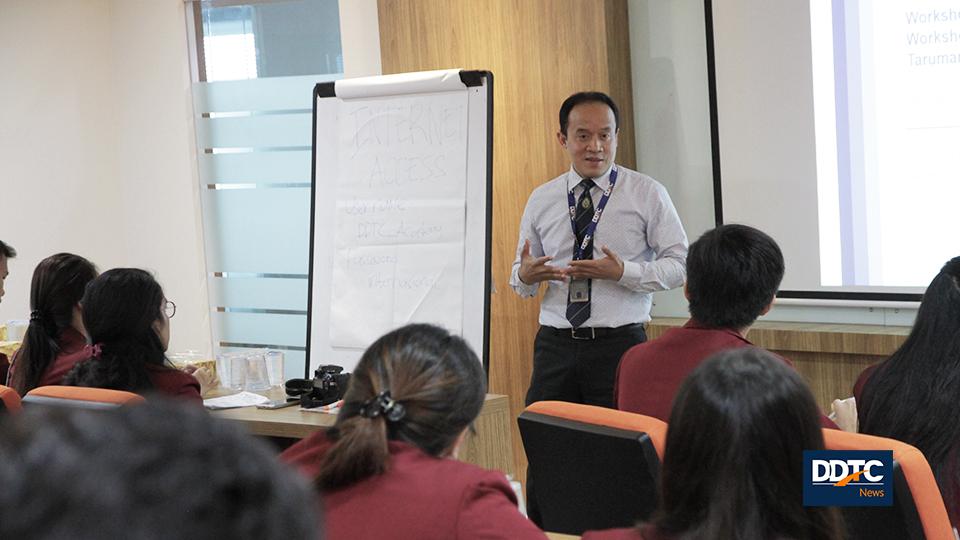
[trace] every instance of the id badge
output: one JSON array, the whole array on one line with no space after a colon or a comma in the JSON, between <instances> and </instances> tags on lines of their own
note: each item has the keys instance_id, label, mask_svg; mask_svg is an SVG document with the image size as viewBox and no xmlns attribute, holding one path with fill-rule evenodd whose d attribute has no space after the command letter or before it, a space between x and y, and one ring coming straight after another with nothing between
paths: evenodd
<instances>
[{"instance_id":1,"label":"id badge","mask_svg":"<svg viewBox=\"0 0 960 540\"><path fill-rule=\"evenodd\" d=\"M589 282L585 279L575 279L570 282L569 287L569 301L573 303L584 303L589 301L590 293Z\"/></svg>"}]
</instances>

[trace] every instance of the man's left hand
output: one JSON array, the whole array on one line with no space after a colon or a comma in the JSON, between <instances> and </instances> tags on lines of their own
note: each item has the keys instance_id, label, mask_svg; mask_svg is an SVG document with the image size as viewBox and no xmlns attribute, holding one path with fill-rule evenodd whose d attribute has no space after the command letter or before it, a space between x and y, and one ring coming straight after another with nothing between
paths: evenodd
<instances>
[{"instance_id":1,"label":"man's left hand","mask_svg":"<svg viewBox=\"0 0 960 540\"><path fill-rule=\"evenodd\" d=\"M605 245L600 248L606 257L598 259L592 259L572 261L566 271L567 275L575 279L603 279L617 281L623 276L624 266L622 259Z\"/></svg>"}]
</instances>

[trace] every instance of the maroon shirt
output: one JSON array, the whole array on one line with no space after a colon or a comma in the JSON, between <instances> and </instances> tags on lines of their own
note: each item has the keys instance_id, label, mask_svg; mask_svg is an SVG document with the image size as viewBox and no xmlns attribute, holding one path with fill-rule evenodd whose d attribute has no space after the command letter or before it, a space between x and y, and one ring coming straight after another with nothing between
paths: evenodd
<instances>
[{"instance_id":1,"label":"maroon shirt","mask_svg":"<svg viewBox=\"0 0 960 540\"><path fill-rule=\"evenodd\" d=\"M669 418L673 399L684 379L708 357L722 350L754 346L736 330L703 327L691 319L682 327L670 329L656 339L634 346L625 353L619 365L614 392L614 403L618 409L654 417L667 422Z\"/></svg>"},{"instance_id":2,"label":"maroon shirt","mask_svg":"<svg viewBox=\"0 0 960 540\"><path fill-rule=\"evenodd\" d=\"M84 337L79 331L69 326L61 332L58 341L60 352L43 374L37 386L60 385L66 375L77 363L90 357L91 350Z\"/></svg>"},{"instance_id":3,"label":"maroon shirt","mask_svg":"<svg viewBox=\"0 0 960 540\"><path fill-rule=\"evenodd\" d=\"M178 369L172 367L149 364L146 366L151 382L158 393L188 400L202 406L203 402L200 391L200 384L194 376Z\"/></svg>"},{"instance_id":4,"label":"maroon shirt","mask_svg":"<svg viewBox=\"0 0 960 540\"><path fill-rule=\"evenodd\" d=\"M330 540L356 540L389 538L394 540L469 539L546 539L545 534L519 512L515 495L502 473L487 470L452 459L434 457L405 442L389 441L390 461L387 471L343 488L322 493L323 520L326 538ZM281 454L280 459L297 467L304 475L313 480L319 473L321 460L332 443L322 430L299 442Z\"/></svg>"},{"instance_id":5,"label":"maroon shirt","mask_svg":"<svg viewBox=\"0 0 960 540\"><path fill-rule=\"evenodd\" d=\"M614 405L620 410L642 414L668 422L673 400L685 378L710 356L724 350L754 346L745 337L735 330L704 327L692 319L682 327L669 329L658 338L634 346L624 354L618 367L614 391ZM821 414L821 426L836 429L837 425ZM788 366L793 366L787 359L780 357Z\"/></svg>"},{"instance_id":6,"label":"maroon shirt","mask_svg":"<svg viewBox=\"0 0 960 540\"><path fill-rule=\"evenodd\" d=\"M41 376L37 386L61 385L64 378L71 369L78 363L89 358L91 354L91 349L86 340L85 336L72 327L68 327L61 331L57 341L60 351ZM7 381L13 381L13 375L17 368L17 364L20 359L19 350L14 356Z\"/></svg>"},{"instance_id":7,"label":"maroon shirt","mask_svg":"<svg viewBox=\"0 0 960 540\"><path fill-rule=\"evenodd\" d=\"M863 414L862 416L863 406L865 404L862 399L863 390L867 382L880 366L885 364L886 360L882 361L882 362L869 366L862 371L855 383L853 390L853 395L858 406L858 419L862 424Z\"/></svg>"}]
</instances>

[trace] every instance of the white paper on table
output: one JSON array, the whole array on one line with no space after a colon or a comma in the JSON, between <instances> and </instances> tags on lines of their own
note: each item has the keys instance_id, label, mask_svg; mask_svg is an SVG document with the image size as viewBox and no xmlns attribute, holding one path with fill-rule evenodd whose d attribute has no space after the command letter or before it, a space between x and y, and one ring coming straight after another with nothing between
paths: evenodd
<instances>
[{"instance_id":1,"label":"white paper on table","mask_svg":"<svg viewBox=\"0 0 960 540\"><path fill-rule=\"evenodd\" d=\"M302 412L311 412L338 415L344 402L340 400L334 403L317 407L313 407L309 408L301 407L299 410Z\"/></svg>"},{"instance_id":2,"label":"white paper on table","mask_svg":"<svg viewBox=\"0 0 960 540\"><path fill-rule=\"evenodd\" d=\"M364 348L385 333L402 325L415 322L428 322L441 325L456 334L462 331L463 241L456 242L422 245L368 246L344 250L335 258L332 285L330 332L331 344L336 347Z\"/></svg>"},{"instance_id":3,"label":"white paper on table","mask_svg":"<svg viewBox=\"0 0 960 540\"><path fill-rule=\"evenodd\" d=\"M269 398L262 395L244 391L235 394L207 399L203 401L205 407L213 410L234 408L247 407L269 402Z\"/></svg>"}]
</instances>

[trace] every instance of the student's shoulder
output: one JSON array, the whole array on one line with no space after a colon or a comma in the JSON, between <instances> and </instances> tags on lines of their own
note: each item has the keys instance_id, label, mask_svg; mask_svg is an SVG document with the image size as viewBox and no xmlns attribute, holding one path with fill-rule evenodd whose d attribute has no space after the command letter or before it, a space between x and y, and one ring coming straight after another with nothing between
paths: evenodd
<instances>
[{"instance_id":1,"label":"student's shoulder","mask_svg":"<svg viewBox=\"0 0 960 540\"><path fill-rule=\"evenodd\" d=\"M292 466L310 479L314 478L319 474L321 461L324 456L331 446L332 442L325 431L321 430L312 434L306 438L302 439L282 452L279 456L279 460Z\"/></svg>"},{"instance_id":2,"label":"student's shoulder","mask_svg":"<svg viewBox=\"0 0 960 540\"><path fill-rule=\"evenodd\" d=\"M420 450L407 445L400 453L391 444L391 455L397 467L405 469L409 472L419 471L418 476L429 484L437 486L452 495L456 492L485 491L498 491L515 501L515 495L506 477L502 472L483 468L475 465L454 459L430 456Z\"/></svg>"},{"instance_id":3,"label":"student's shoulder","mask_svg":"<svg viewBox=\"0 0 960 540\"><path fill-rule=\"evenodd\" d=\"M146 368L151 378L173 381L192 382L196 382L196 378L192 375L174 367L165 365L148 364L146 364Z\"/></svg>"},{"instance_id":4,"label":"student's shoulder","mask_svg":"<svg viewBox=\"0 0 960 540\"><path fill-rule=\"evenodd\" d=\"M147 372L151 382L159 393L185 397L193 400L198 403L202 403L202 398L200 394L200 385L197 379L192 375L174 367L157 365L151 364L147 364Z\"/></svg>"},{"instance_id":5,"label":"student's shoulder","mask_svg":"<svg viewBox=\"0 0 960 540\"><path fill-rule=\"evenodd\" d=\"M863 407L863 391L867 383L871 378L879 369L882 366L886 364L886 360L882 362L869 366L860 373L855 382L853 389L853 394L859 406Z\"/></svg>"},{"instance_id":6,"label":"student's shoulder","mask_svg":"<svg viewBox=\"0 0 960 540\"><path fill-rule=\"evenodd\" d=\"M640 343L633 346L624 353L622 357L622 361L639 362L658 359L661 351L665 348L671 348L677 344L687 342L688 338L683 327L675 327L667 329L659 336Z\"/></svg>"}]
</instances>

